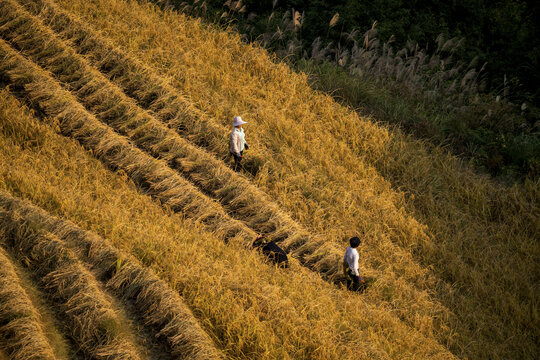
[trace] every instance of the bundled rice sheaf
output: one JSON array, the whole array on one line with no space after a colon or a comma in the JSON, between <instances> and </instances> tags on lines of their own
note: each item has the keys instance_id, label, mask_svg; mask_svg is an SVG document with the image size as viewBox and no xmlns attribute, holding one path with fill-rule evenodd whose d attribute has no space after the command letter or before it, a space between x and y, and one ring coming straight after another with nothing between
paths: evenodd
<instances>
[{"instance_id":1,"label":"bundled rice sheaf","mask_svg":"<svg viewBox=\"0 0 540 360\"><path fill-rule=\"evenodd\" d=\"M112 247L103 239L93 233L85 231L72 223L52 216L41 209L27 202L0 191L0 206L8 209L3 218L17 216L27 227L42 228L67 245L60 245L60 241L50 242L44 245L38 245L38 253L51 252L55 257L62 256L62 251L55 250L60 247L69 253L65 246L69 246L86 258L101 279L119 296L134 303L136 308L142 315L146 324L150 326L156 337L167 343L173 355L185 359L218 359L223 358L207 334L203 331L195 318L178 293L174 291L163 281L158 278L152 271L141 266L138 261ZM62 293L73 291L72 287L59 287ZM64 274L46 275L53 280ZM56 251L48 250L50 247Z\"/></svg>"},{"instance_id":2,"label":"bundled rice sheaf","mask_svg":"<svg viewBox=\"0 0 540 360\"><path fill-rule=\"evenodd\" d=\"M7 254L0 247L0 345L12 360L53 360L56 358L47 338L44 333L39 314L22 286L19 278ZM3 242L3 234L0 234L0 243Z\"/></svg>"},{"instance_id":3,"label":"bundled rice sheaf","mask_svg":"<svg viewBox=\"0 0 540 360\"><path fill-rule=\"evenodd\" d=\"M23 259L27 266L40 276L42 285L48 292L54 302L59 304L66 319L66 331L85 355L98 359L140 359L134 349L134 345L128 341L120 330L121 325L110 303L101 291L95 279L79 262L75 255L60 242L57 237L50 233L39 230L35 225L27 223L17 212L2 210L0 212L0 226L5 230L5 243L19 258Z\"/></svg>"}]
</instances>

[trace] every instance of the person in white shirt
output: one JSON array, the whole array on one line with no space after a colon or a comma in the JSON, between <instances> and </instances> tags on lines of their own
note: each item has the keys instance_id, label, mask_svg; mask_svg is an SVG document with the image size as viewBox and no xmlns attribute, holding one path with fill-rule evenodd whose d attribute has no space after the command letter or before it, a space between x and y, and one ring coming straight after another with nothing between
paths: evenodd
<instances>
[{"instance_id":1,"label":"person in white shirt","mask_svg":"<svg viewBox=\"0 0 540 360\"><path fill-rule=\"evenodd\" d=\"M236 116L233 121L233 127L232 131L230 135L230 152L234 159L235 163L234 170L239 171L241 167L241 162L243 155L244 150L249 148L249 147L245 139L245 134L242 126L248 122L243 121L240 116Z\"/></svg>"},{"instance_id":2,"label":"person in white shirt","mask_svg":"<svg viewBox=\"0 0 540 360\"><path fill-rule=\"evenodd\" d=\"M359 268L358 264L359 260L359 254L356 248L358 248L361 242L361 240L357 237L353 237L349 241L351 246L346 249L343 261L343 268L344 272L347 282L347 289L354 291L361 291L364 284L364 280L360 277L359 272Z\"/></svg>"}]
</instances>

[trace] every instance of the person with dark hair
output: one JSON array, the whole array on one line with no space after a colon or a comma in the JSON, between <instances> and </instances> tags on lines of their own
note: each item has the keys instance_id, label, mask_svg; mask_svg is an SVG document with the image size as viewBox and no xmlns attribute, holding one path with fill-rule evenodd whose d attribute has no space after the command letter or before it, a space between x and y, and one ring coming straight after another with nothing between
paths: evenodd
<instances>
[{"instance_id":1,"label":"person with dark hair","mask_svg":"<svg viewBox=\"0 0 540 360\"><path fill-rule=\"evenodd\" d=\"M269 241L264 238L264 236L260 236L254 241L253 246L255 248L260 248L263 254L267 256L272 262L283 268L288 268L288 260L286 252L282 249L273 241Z\"/></svg>"},{"instance_id":2,"label":"person with dark hair","mask_svg":"<svg viewBox=\"0 0 540 360\"><path fill-rule=\"evenodd\" d=\"M364 280L360 277L358 263L359 259L359 255L357 249L361 244L361 240L356 236L349 239L350 245L346 250L346 252L343 261L343 268L347 283L347 289L354 291L362 291L365 284Z\"/></svg>"}]
</instances>

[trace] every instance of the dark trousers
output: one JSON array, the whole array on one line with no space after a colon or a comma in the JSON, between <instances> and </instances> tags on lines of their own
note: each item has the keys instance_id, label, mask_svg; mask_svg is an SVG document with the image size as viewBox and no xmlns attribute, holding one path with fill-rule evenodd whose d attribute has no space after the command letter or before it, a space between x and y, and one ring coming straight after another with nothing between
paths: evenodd
<instances>
[{"instance_id":1,"label":"dark trousers","mask_svg":"<svg viewBox=\"0 0 540 360\"><path fill-rule=\"evenodd\" d=\"M240 171L242 168L242 163L241 165L242 157L243 156L238 156L235 154L231 153L232 157L233 156L235 164L234 165L234 170L236 171ZM240 154L243 155L243 151L242 150Z\"/></svg>"},{"instance_id":2,"label":"dark trousers","mask_svg":"<svg viewBox=\"0 0 540 360\"><path fill-rule=\"evenodd\" d=\"M360 276L356 276L349 268L348 272L348 276L346 279L347 285L347 289L353 291L362 291L363 289L363 283L361 283L361 279Z\"/></svg>"}]
</instances>

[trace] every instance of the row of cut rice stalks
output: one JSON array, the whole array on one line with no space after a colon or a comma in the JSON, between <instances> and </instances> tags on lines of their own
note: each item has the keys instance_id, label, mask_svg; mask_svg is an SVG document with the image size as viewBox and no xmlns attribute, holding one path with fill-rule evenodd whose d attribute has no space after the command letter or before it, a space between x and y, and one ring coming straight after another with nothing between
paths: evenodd
<instances>
[{"instance_id":1,"label":"row of cut rice stalks","mask_svg":"<svg viewBox=\"0 0 540 360\"><path fill-rule=\"evenodd\" d=\"M55 360L55 355L47 337L45 336L43 327L40 321L40 316L22 285L13 265L7 254L0 247L0 345L11 359L18 360L32 359L41 360ZM0 232L0 243L4 243L5 233Z\"/></svg>"},{"instance_id":2,"label":"row of cut rice stalks","mask_svg":"<svg viewBox=\"0 0 540 360\"><path fill-rule=\"evenodd\" d=\"M45 24L55 30L58 35L69 41L69 45L86 58L91 65L97 68L127 95L136 101L139 106L149 111L151 115L191 142L203 147L218 158L223 158L228 151L224 143L227 136L227 130L210 119L179 95L177 91L151 69L120 50L107 40L48 0L19 0ZM222 168L223 164L209 161L210 166L206 165L207 153L202 154L206 166L197 169L201 162L197 164L191 159L200 157L202 153L196 153L193 147L185 150L188 157L186 161L170 153L158 153L160 157L180 160L180 164L171 164L171 166L179 165L178 169L182 171L208 193L220 200L227 210L247 222L249 226L260 232L268 232L277 227L285 229L296 226L284 215L279 218L282 223L272 224L275 218L274 213L284 212L272 205L261 191L254 189L240 177L235 177L228 172L225 178L222 174L219 178L215 171ZM334 261L323 262L320 256L325 251L312 250L305 253L312 255L317 252L319 256L312 257L308 261L318 264L319 270L324 269L325 275L332 272L324 266L336 267ZM290 240L283 245L291 244L291 248L301 245L305 240ZM341 247L341 242L326 238L325 243L332 242ZM311 247L316 249L320 244L313 246L313 240L309 240ZM265 161L264 166L273 166L271 162ZM281 239L281 233L270 235ZM116 104L126 99L121 96ZM251 220L255 211L258 217ZM300 229L303 234L306 230Z\"/></svg>"},{"instance_id":3,"label":"row of cut rice stalks","mask_svg":"<svg viewBox=\"0 0 540 360\"><path fill-rule=\"evenodd\" d=\"M67 333L86 356L96 358L125 359L139 359L138 354L133 350L134 346L125 336L121 329L121 325L110 303L100 289L94 277L80 264L75 255L60 242L56 236L44 231L38 231L23 220L19 214L10 212L5 209L0 209L0 226L4 233L4 240L2 245L9 249L18 259L24 259L25 265L41 279L41 285L48 293L60 310L65 318L64 322Z\"/></svg>"},{"instance_id":4,"label":"row of cut rice stalks","mask_svg":"<svg viewBox=\"0 0 540 360\"><path fill-rule=\"evenodd\" d=\"M129 349L134 346L122 338L121 325L101 292L93 275L80 264L77 255L92 267L98 279L119 298L134 305L152 334L163 343L174 358L195 359L218 359L222 357L180 296L150 270L143 267L135 259L118 251L97 235L82 229L70 222L53 216L28 202L16 198L4 192L0 192L0 219L8 247L20 258L24 258L43 279L45 288L49 289L56 302L62 303L73 330L72 337L86 354L100 358L139 358Z\"/></svg>"},{"instance_id":5,"label":"row of cut rice stalks","mask_svg":"<svg viewBox=\"0 0 540 360\"><path fill-rule=\"evenodd\" d=\"M338 254L334 240L316 241L308 238L308 232L297 224L262 192L241 176L237 175L208 153L186 141L175 132L170 130L152 116L159 113L158 105L153 103L147 106L152 111L152 115L138 107L135 102L74 53L71 49L57 39L39 24L30 21L24 26L16 33L10 27L10 36L22 51L54 74L59 80L67 83L82 104L101 120L123 135L127 136L141 148L154 156L166 160L171 167L179 171L207 194L221 202L225 209L231 216L244 222L255 231L266 234L268 238L280 241L286 249L291 250L305 262L321 273L330 277L336 276ZM184 114L193 110L194 114L186 126L191 135L190 139L205 135L196 127L197 123L213 123L199 119L202 115L184 102L176 102L177 95L161 81L128 57L96 37L91 37L80 24L73 29L61 27L76 23L64 13L50 12L59 10L53 6L38 0L28 2L42 4L41 10L48 14L55 26L73 35L70 41L94 59L102 59L95 65L108 70L111 77L139 101L145 103L144 98L158 99L161 104L175 104L176 111L166 110L166 114L174 114L175 119L182 116L178 109L184 108ZM222 132L211 131L207 136L219 143L221 151L226 148L218 139L227 136ZM47 47L36 51L36 40L48 35ZM55 57L51 61L51 53L60 54ZM167 121L166 116L160 116L160 120ZM17 11L19 19L24 15Z\"/></svg>"}]
</instances>

